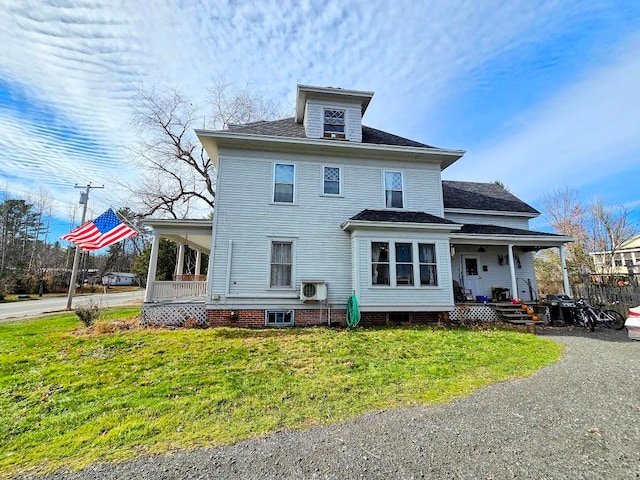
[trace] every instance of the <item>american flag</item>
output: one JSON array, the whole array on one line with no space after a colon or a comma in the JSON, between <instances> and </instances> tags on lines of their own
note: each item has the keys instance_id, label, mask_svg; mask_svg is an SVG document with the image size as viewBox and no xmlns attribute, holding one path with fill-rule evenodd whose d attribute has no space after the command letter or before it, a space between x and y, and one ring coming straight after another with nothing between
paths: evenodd
<instances>
[{"instance_id":1,"label":"american flag","mask_svg":"<svg viewBox=\"0 0 640 480\"><path fill-rule=\"evenodd\" d=\"M124 239L134 236L137 232L125 224L118 218L113 210L109 209L92 221L86 223L69 233L60 238L70 242L85 250L97 250L105 247Z\"/></svg>"}]
</instances>

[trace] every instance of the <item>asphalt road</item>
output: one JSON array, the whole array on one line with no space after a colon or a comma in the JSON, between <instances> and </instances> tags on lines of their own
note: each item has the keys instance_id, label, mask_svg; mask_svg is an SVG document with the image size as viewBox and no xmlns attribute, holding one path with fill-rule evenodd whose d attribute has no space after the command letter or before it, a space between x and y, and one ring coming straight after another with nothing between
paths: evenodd
<instances>
[{"instance_id":1,"label":"asphalt road","mask_svg":"<svg viewBox=\"0 0 640 480\"><path fill-rule=\"evenodd\" d=\"M28 317L36 317L55 312L65 311L67 303L67 297L47 297L39 298L34 295L31 300L5 303L0 304L0 323L11 321L17 319ZM118 306L130 304L141 303L145 291L141 289L137 291L104 294L100 293L73 297L72 308L91 299L99 303L100 306L107 307Z\"/></svg>"}]
</instances>

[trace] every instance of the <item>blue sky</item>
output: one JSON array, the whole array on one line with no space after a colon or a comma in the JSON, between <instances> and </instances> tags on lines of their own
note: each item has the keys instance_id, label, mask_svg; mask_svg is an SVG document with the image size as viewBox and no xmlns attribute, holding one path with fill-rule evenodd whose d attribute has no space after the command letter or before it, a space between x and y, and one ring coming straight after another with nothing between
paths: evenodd
<instances>
[{"instance_id":1,"label":"blue sky","mask_svg":"<svg viewBox=\"0 0 640 480\"><path fill-rule=\"evenodd\" d=\"M242 85L249 82L293 111L296 83L376 91L363 123L439 147L467 150L467 155L443 173L446 179L504 182L514 193L540 210L543 195L566 185L587 201L599 194L610 204L623 204L637 213L640 208L640 19L640 3L632 1L426 1L223 1L153 0L153 8L138 8L138 2L61 0L53 1L4 0L0 6L0 42L4 47L0 60L0 190L24 198L46 190L54 198L55 234L65 233L74 209L79 219L77 184L93 183L107 188L92 191L89 216L130 204L128 191L121 185L132 177L129 148L137 142L131 123L133 98L140 88L178 87L202 106L214 78Z\"/></svg>"}]
</instances>

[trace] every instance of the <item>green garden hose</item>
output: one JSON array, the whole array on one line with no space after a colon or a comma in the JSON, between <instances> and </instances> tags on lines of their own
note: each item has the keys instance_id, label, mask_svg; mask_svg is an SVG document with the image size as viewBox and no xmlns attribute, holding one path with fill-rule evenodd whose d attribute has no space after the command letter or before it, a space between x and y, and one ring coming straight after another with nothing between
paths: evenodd
<instances>
[{"instance_id":1,"label":"green garden hose","mask_svg":"<svg viewBox=\"0 0 640 480\"><path fill-rule=\"evenodd\" d=\"M356 296L354 293L349 299L347 303L346 316L346 323L349 328L353 328L357 326L360 321L361 317Z\"/></svg>"}]
</instances>

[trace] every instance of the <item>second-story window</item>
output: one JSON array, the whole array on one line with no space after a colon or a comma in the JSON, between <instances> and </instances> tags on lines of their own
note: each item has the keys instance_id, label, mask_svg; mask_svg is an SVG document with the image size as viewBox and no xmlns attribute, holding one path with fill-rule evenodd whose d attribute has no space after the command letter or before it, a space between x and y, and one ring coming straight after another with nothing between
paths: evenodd
<instances>
[{"instance_id":1,"label":"second-story window","mask_svg":"<svg viewBox=\"0 0 640 480\"><path fill-rule=\"evenodd\" d=\"M396 171L386 171L384 174L385 202L386 208L404 208L403 193L403 176L402 172Z\"/></svg>"},{"instance_id":2,"label":"second-story window","mask_svg":"<svg viewBox=\"0 0 640 480\"><path fill-rule=\"evenodd\" d=\"M294 198L295 170L295 166L291 164L282 164L276 163L274 169L274 179L273 202L276 203L294 203Z\"/></svg>"},{"instance_id":3,"label":"second-story window","mask_svg":"<svg viewBox=\"0 0 640 480\"><path fill-rule=\"evenodd\" d=\"M345 138L345 110L328 109L324 109L324 137L333 138Z\"/></svg>"},{"instance_id":4,"label":"second-story window","mask_svg":"<svg viewBox=\"0 0 640 480\"><path fill-rule=\"evenodd\" d=\"M341 195L340 183L341 179L340 180L341 170L339 167L326 167L326 165L323 169L323 194L328 195Z\"/></svg>"}]
</instances>

